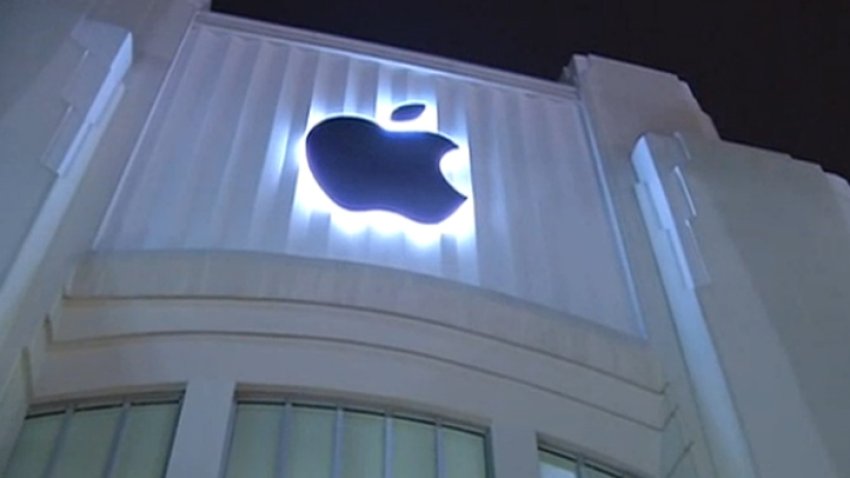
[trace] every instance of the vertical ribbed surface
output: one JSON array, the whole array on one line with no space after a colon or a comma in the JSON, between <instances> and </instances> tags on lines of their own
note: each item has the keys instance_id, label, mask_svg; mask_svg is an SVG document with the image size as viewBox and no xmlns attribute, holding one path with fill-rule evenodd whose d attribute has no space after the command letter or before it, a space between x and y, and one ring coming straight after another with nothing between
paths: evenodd
<instances>
[{"instance_id":1,"label":"vertical ribbed surface","mask_svg":"<svg viewBox=\"0 0 850 478\"><path fill-rule=\"evenodd\" d=\"M97 242L98 249L217 249L262 251L361 262L418 272L481 286L584 317L623 331L635 332L621 268L576 100L477 81L389 61L197 23L193 26L140 145L124 177ZM422 124L449 137L461 146L458 155L443 163L448 181L471 198L446 225L409 227L364 225L353 212L343 213L318 191L303 163L304 137L309 128L329 115L345 113L386 120L394 105L413 100L428 103Z\"/></svg>"}]
</instances>

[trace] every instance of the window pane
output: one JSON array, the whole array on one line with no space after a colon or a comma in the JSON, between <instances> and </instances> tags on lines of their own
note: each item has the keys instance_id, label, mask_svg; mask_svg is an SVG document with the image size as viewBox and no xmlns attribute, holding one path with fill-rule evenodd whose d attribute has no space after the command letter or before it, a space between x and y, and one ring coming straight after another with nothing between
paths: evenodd
<instances>
[{"instance_id":1,"label":"window pane","mask_svg":"<svg viewBox=\"0 0 850 478\"><path fill-rule=\"evenodd\" d=\"M432 478L436 477L435 434L434 426L410 420L393 419L393 476L408 478Z\"/></svg>"},{"instance_id":2,"label":"window pane","mask_svg":"<svg viewBox=\"0 0 850 478\"><path fill-rule=\"evenodd\" d=\"M55 476L60 476L64 478L87 478L100 476L104 468L117 422L121 411L121 407L110 407L97 409L75 411L72 416L54 470Z\"/></svg>"},{"instance_id":3,"label":"window pane","mask_svg":"<svg viewBox=\"0 0 850 478\"><path fill-rule=\"evenodd\" d=\"M583 467L582 474L583 478L620 478L621 475L612 473L612 472L605 471L592 465L588 465Z\"/></svg>"},{"instance_id":4,"label":"window pane","mask_svg":"<svg viewBox=\"0 0 850 478\"><path fill-rule=\"evenodd\" d=\"M541 450L539 452L540 474L540 478L574 478L577 476L576 471L576 464L573 460L551 453Z\"/></svg>"},{"instance_id":5,"label":"window pane","mask_svg":"<svg viewBox=\"0 0 850 478\"><path fill-rule=\"evenodd\" d=\"M384 416L361 413L345 412L344 417L342 461L341 472L343 478L381 478L383 474L383 451L384 429Z\"/></svg>"},{"instance_id":6,"label":"window pane","mask_svg":"<svg viewBox=\"0 0 850 478\"><path fill-rule=\"evenodd\" d=\"M388 418L380 413L350 411L325 406L297 405L264 405L240 403L237 407L227 465L226 478L259 477L274 477L279 471L288 478L330 478L336 469L339 478L383 478L387 471L396 478L437 478L437 427L434 423L411 419ZM485 436L448 426L440 431L442 478L487 478L488 469ZM386 433L391 430L389 444Z\"/></svg>"},{"instance_id":7,"label":"window pane","mask_svg":"<svg viewBox=\"0 0 850 478\"><path fill-rule=\"evenodd\" d=\"M64 414L60 413L51 415L29 418L24 422L6 470L5 477L12 478L28 478L41 476L47 464L62 422Z\"/></svg>"},{"instance_id":8,"label":"window pane","mask_svg":"<svg viewBox=\"0 0 850 478\"><path fill-rule=\"evenodd\" d=\"M445 459L445 478L486 478L485 443L483 436L444 427L441 431L442 438L443 455Z\"/></svg>"},{"instance_id":9,"label":"window pane","mask_svg":"<svg viewBox=\"0 0 850 478\"><path fill-rule=\"evenodd\" d=\"M177 403L134 405L128 410L119 451L117 451L114 478L150 478L161 477L164 473L171 448L173 435L179 408Z\"/></svg>"},{"instance_id":10,"label":"window pane","mask_svg":"<svg viewBox=\"0 0 850 478\"><path fill-rule=\"evenodd\" d=\"M252 477L261 478L273 478L275 473L276 459L279 452L279 427L281 416L284 411L283 405L255 404L240 404L237 408L231 447L226 476L230 478Z\"/></svg>"},{"instance_id":11,"label":"window pane","mask_svg":"<svg viewBox=\"0 0 850 478\"><path fill-rule=\"evenodd\" d=\"M292 418L288 437L289 443L289 449L286 457L287 463L288 477L295 478L329 478L332 470L333 438L335 415L335 410L306 407L294 407L292 411Z\"/></svg>"}]
</instances>

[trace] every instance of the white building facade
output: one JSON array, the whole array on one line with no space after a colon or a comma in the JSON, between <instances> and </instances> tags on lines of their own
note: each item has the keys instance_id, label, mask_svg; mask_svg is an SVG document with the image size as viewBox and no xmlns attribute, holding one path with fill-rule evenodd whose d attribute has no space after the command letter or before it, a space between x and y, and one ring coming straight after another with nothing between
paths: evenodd
<instances>
[{"instance_id":1,"label":"white building facade","mask_svg":"<svg viewBox=\"0 0 850 478\"><path fill-rule=\"evenodd\" d=\"M594 56L575 56L559 82L547 82L436 57L212 13L204 3L186 0L123 1L83 0L74 4L10 2L0 24L0 157L0 468L9 476L325 477L329 478L706 477L850 476L850 349L844 344L850 336L850 185L813 164L722 140L684 83L673 75ZM334 202L308 163L306 137L318 123L336 117L356 118L397 134L437 134L457 146L438 162L441 175L465 200L446 219L425 224L388 210L356 211ZM396 107L415 104L425 107L414 120L394 118Z\"/></svg>"}]
</instances>

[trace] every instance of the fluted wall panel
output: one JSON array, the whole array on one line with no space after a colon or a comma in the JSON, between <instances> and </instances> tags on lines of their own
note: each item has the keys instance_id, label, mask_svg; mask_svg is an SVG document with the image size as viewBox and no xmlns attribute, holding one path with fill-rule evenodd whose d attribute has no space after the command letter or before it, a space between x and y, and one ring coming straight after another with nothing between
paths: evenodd
<instances>
[{"instance_id":1,"label":"fluted wall panel","mask_svg":"<svg viewBox=\"0 0 850 478\"><path fill-rule=\"evenodd\" d=\"M454 72L442 71L415 63L421 56L382 48L380 58L364 50L361 43L231 19L217 15L201 16L190 30L100 232L95 248L106 250L250 250L357 262L402 269L475 285L578 316L627 333L638 333L625 280L575 92L566 85L506 82L498 71L490 82L478 67L467 67L477 74L459 75L464 66L453 62ZM370 117L385 125L394 106L416 100L428 105L418 125L445 134L460 146L441 166L451 184L471 198L449 219L436 226L420 225L388 213L351 213L332 204L317 187L304 162L304 138L309 128L328 116L342 113Z\"/></svg>"}]
</instances>

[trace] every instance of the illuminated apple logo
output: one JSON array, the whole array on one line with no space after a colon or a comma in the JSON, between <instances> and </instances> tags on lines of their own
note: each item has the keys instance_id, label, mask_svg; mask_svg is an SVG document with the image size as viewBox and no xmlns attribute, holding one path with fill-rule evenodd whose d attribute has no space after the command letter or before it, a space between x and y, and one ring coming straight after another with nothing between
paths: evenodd
<instances>
[{"instance_id":1,"label":"illuminated apple logo","mask_svg":"<svg viewBox=\"0 0 850 478\"><path fill-rule=\"evenodd\" d=\"M446 153L458 147L454 142L439 134L423 131L387 131L372 121L360 117L340 116L324 120L311 129L306 139L307 162L316 181L332 201L346 209L354 211L383 210L395 212L420 223L435 224L449 217L467 198L454 189L445 179L439 167L440 161ZM426 109L423 104L416 103L397 107L392 114L392 121L409 121L418 117Z\"/></svg>"}]
</instances>

